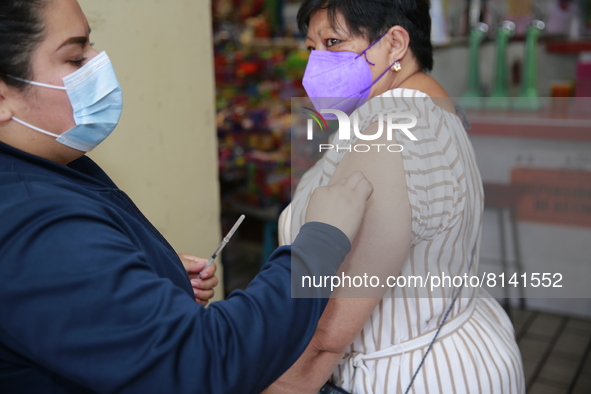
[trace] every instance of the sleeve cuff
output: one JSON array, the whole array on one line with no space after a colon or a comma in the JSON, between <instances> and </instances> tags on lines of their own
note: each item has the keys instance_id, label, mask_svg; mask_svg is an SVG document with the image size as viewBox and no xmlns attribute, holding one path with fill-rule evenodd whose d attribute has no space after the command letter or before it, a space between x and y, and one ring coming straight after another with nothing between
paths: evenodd
<instances>
[{"instance_id":1,"label":"sleeve cuff","mask_svg":"<svg viewBox=\"0 0 591 394\"><path fill-rule=\"evenodd\" d=\"M335 275L348 254L351 250L352 245L348 238L342 231L335 227L324 223L314 222L306 224L302 227L298 236L292 245L292 277L293 283L299 283L302 276L320 277L331 276ZM309 294L308 296L318 296ZM322 292L324 296L327 294Z\"/></svg>"}]
</instances>

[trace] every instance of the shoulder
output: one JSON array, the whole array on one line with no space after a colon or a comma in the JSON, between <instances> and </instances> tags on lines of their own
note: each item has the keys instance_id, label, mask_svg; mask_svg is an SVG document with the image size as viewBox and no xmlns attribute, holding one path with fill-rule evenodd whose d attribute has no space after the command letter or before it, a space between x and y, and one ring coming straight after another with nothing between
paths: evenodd
<instances>
[{"instance_id":1,"label":"shoulder","mask_svg":"<svg viewBox=\"0 0 591 394\"><path fill-rule=\"evenodd\" d=\"M90 211L99 209L101 204L96 201L96 192L74 182L53 174L41 172L36 173L15 171L11 173L7 172L0 174L0 211L24 212L31 211L37 212L46 210L69 211Z\"/></svg>"},{"instance_id":2,"label":"shoulder","mask_svg":"<svg viewBox=\"0 0 591 394\"><path fill-rule=\"evenodd\" d=\"M131 239L123 221L117 219L109 207L79 196L65 194L45 195L36 195L14 204L9 209L1 210L2 226L0 226L0 263L4 264L8 272L2 273L4 278L27 272L30 276L34 270L49 275L80 275L84 273L100 271L104 263L127 262L127 256L134 256L138 249Z\"/></svg>"},{"instance_id":3,"label":"shoulder","mask_svg":"<svg viewBox=\"0 0 591 394\"><path fill-rule=\"evenodd\" d=\"M439 82L429 75L422 73L417 73L412 77L401 87L421 91L430 97L436 105L449 112L455 115L455 105L446 90Z\"/></svg>"},{"instance_id":4,"label":"shoulder","mask_svg":"<svg viewBox=\"0 0 591 394\"><path fill-rule=\"evenodd\" d=\"M42 242L48 242L52 239L61 238L70 242L86 237L96 236L108 228L116 232L121 232L122 228L107 207L77 194L57 193L53 195L38 194L9 204L1 204L0 209L3 219L3 224L0 229L0 242L6 246L10 244L9 240L15 238L28 239L31 244Z\"/></svg>"},{"instance_id":5,"label":"shoulder","mask_svg":"<svg viewBox=\"0 0 591 394\"><path fill-rule=\"evenodd\" d=\"M0 226L0 243L7 245L6 241L19 237L28 238L31 243L43 238L48 239L56 237L65 237L73 239L84 233L84 228L93 227L95 231L105 225L114 227L115 223L113 209L100 201L84 188L71 182L61 182L59 177L35 176L28 174L15 173L9 174L4 173L0 178L8 181L0 184L0 214L2 218L2 226ZM58 233L67 227L72 232L68 234Z\"/></svg>"},{"instance_id":6,"label":"shoulder","mask_svg":"<svg viewBox=\"0 0 591 394\"><path fill-rule=\"evenodd\" d=\"M88 187L75 179L59 172L23 161L4 161L9 165L0 166L0 211L3 217L28 217L32 215L43 215L43 213L79 215L83 212L104 212L104 208L98 198L98 189Z\"/></svg>"},{"instance_id":7,"label":"shoulder","mask_svg":"<svg viewBox=\"0 0 591 394\"><path fill-rule=\"evenodd\" d=\"M387 216L391 214L398 216L394 211L405 211L408 206L408 195L402 147L394 136L387 136L384 125L377 122L373 122L361 132L367 135L379 134L380 127L383 133L376 140L366 141L358 139L352 143L352 149L344 155L338 164L332 177L330 184L348 176L355 171L361 171L373 185L374 192L368 203L367 213L375 211L378 215L382 214Z\"/></svg>"},{"instance_id":8,"label":"shoulder","mask_svg":"<svg viewBox=\"0 0 591 394\"><path fill-rule=\"evenodd\" d=\"M401 151L401 147L396 140L394 135L389 135L386 129L385 120L382 122L373 122L359 132L367 138L355 138L350 145L351 150L346 152L338 164L337 170L333 176L331 183L336 181L335 176L342 175L347 176L354 171L363 171L372 183L384 178L386 174L393 175L397 171L403 171L403 163Z\"/></svg>"}]
</instances>

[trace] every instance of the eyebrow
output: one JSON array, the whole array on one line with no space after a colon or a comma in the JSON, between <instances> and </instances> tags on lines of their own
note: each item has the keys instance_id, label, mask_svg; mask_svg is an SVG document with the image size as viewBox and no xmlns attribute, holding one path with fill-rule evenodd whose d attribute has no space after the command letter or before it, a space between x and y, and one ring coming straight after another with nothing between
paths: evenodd
<instances>
[{"instance_id":1,"label":"eyebrow","mask_svg":"<svg viewBox=\"0 0 591 394\"><path fill-rule=\"evenodd\" d=\"M331 28L332 27L327 26L317 31L317 35L320 36L322 35L322 32L328 28L330 28L333 30L335 30ZM314 41L310 36L306 36L306 40Z\"/></svg>"},{"instance_id":2,"label":"eyebrow","mask_svg":"<svg viewBox=\"0 0 591 394\"><path fill-rule=\"evenodd\" d=\"M63 43L62 43L58 49L58 50L66 46L71 45L85 45L88 41L87 37L72 37L68 39Z\"/></svg>"},{"instance_id":3,"label":"eyebrow","mask_svg":"<svg viewBox=\"0 0 591 394\"><path fill-rule=\"evenodd\" d=\"M87 44L88 40L88 36L80 36L78 37L72 37L63 42L58 48L57 50L59 50L64 47L70 45L79 45L83 46ZM88 34L89 36L92 30L90 27L88 28L89 32Z\"/></svg>"}]
</instances>

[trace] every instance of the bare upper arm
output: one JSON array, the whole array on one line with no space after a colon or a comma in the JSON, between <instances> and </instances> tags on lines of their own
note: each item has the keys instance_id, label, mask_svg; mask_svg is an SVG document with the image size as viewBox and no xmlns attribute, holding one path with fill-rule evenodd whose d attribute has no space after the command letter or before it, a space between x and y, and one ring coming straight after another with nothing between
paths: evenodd
<instances>
[{"instance_id":1,"label":"bare upper arm","mask_svg":"<svg viewBox=\"0 0 591 394\"><path fill-rule=\"evenodd\" d=\"M418 90L428 95L436 105L453 114L456 114L455 104L443 86L435 79L429 75L421 72L415 74L404 82L400 87L403 88Z\"/></svg>"},{"instance_id":2,"label":"bare upper arm","mask_svg":"<svg viewBox=\"0 0 591 394\"><path fill-rule=\"evenodd\" d=\"M404 265L409 251L411 238L411 211L408 195L402 157L402 153L393 153L382 148L379 154L375 148L372 152L362 153L352 152L346 154L335 170L331 183L348 176L355 171L362 171L374 186L374 192L367 204L364 218L351 252L343 264L339 275L344 274L351 277L367 275L368 287L354 288L341 288L336 290L321 319L314 340L318 347L331 351L341 351L353 341L387 290L386 277L398 275ZM379 278L379 285L372 288L368 280L374 276ZM377 122L367 129L366 134L374 134L377 129ZM384 136L384 140L373 141L374 144L392 144L396 141L386 141Z\"/></svg>"}]
</instances>

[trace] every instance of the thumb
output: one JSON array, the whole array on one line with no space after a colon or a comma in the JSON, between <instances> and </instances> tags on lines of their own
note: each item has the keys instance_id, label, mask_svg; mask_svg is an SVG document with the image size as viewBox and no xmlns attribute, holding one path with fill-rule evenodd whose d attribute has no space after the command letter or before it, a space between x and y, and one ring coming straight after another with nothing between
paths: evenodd
<instances>
[{"instance_id":1,"label":"thumb","mask_svg":"<svg viewBox=\"0 0 591 394\"><path fill-rule=\"evenodd\" d=\"M190 274L198 274L202 271L206 264L206 263L205 259L204 261L199 261L194 263L186 268L187 273Z\"/></svg>"}]
</instances>

